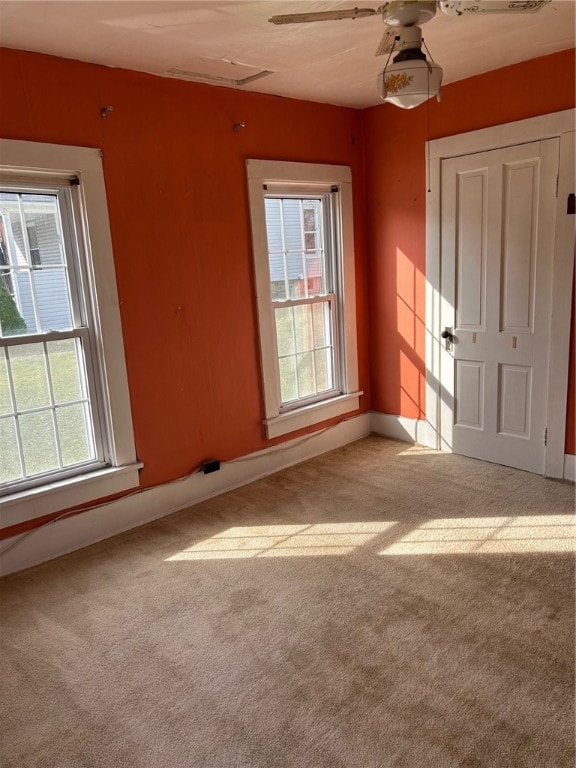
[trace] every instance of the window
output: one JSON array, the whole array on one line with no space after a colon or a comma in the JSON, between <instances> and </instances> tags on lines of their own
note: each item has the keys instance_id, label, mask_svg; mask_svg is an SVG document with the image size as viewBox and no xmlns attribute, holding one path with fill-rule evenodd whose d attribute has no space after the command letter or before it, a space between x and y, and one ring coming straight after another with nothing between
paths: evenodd
<instances>
[{"instance_id":1,"label":"window","mask_svg":"<svg viewBox=\"0 0 576 768\"><path fill-rule=\"evenodd\" d=\"M72 186L60 189L45 181L41 189L35 189L24 182L13 184L5 180L0 185L0 214L6 239L7 264L0 268L0 290L9 293L9 286L13 288L11 300L6 296L0 307L0 440L2 447L0 458L0 493L77 467L103 462L95 386L88 378L88 370L92 370L89 331L80 288L77 243L73 237ZM43 234L42 239L37 238L40 227Z\"/></svg>"},{"instance_id":2,"label":"window","mask_svg":"<svg viewBox=\"0 0 576 768\"><path fill-rule=\"evenodd\" d=\"M101 163L97 150L1 140L0 195L0 512L3 526L137 486L139 467L136 463Z\"/></svg>"},{"instance_id":3,"label":"window","mask_svg":"<svg viewBox=\"0 0 576 768\"><path fill-rule=\"evenodd\" d=\"M36 221L32 221L27 223L26 227L28 239L28 243L30 255L30 259L32 267L41 267L41 258Z\"/></svg>"},{"instance_id":4,"label":"window","mask_svg":"<svg viewBox=\"0 0 576 768\"><path fill-rule=\"evenodd\" d=\"M347 167L248 160L248 171L260 332L260 339L267 431L270 438L355 410L359 404L357 362L352 223L351 174Z\"/></svg>"},{"instance_id":5,"label":"window","mask_svg":"<svg viewBox=\"0 0 576 768\"><path fill-rule=\"evenodd\" d=\"M335 291L336 267L333 248L325 248L324 229L333 226L330 214L332 192L318 198L265 194L265 205L271 297L275 323L280 392L280 408L287 410L324 397L329 393L339 393L338 340L338 309Z\"/></svg>"}]
</instances>

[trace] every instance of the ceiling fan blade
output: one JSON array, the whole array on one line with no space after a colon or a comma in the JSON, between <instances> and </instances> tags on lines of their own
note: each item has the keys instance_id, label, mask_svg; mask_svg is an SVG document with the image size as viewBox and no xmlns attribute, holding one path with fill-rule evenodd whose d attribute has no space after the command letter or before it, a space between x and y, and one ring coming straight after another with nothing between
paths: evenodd
<instances>
[{"instance_id":1,"label":"ceiling fan blade","mask_svg":"<svg viewBox=\"0 0 576 768\"><path fill-rule=\"evenodd\" d=\"M375 52L375 56L380 56L386 54L390 54L393 50L395 45L396 39L396 32L390 29L385 32Z\"/></svg>"},{"instance_id":2,"label":"ceiling fan blade","mask_svg":"<svg viewBox=\"0 0 576 768\"><path fill-rule=\"evenodd\" d=\"M540 10L552 0L549 0L449 0L440 0L440 7L442 11L448 15L455 16L483 13L519 13L536 12Z\"/></svg>"},{"instance_id":3,"label":"ceiling fan blade","mask_svg":"<svg viewBox=\"0 0 576 768\"><path fill-rule=\"evenodd\" d=\"M279 25L286 24L347 19L356 19L375 15L379 12L377 9L369 8L351 8L353 9L331 11L276 15L270 18L269 22Z\"/></svg>"}]
</instances>

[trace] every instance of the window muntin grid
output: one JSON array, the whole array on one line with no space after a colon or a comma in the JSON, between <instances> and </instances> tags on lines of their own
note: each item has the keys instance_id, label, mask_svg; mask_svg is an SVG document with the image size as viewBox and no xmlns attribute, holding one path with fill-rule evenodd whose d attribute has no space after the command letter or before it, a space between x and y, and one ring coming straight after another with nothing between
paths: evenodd
<instances>
[{"instance_id":1,"label":"window muntin grid","mask_svg":"<svg viewBox=\"0 0 576 768\"><path fill-rule=\"evenodd\" d=\"M330 218L331 206L326 204L328 196L310 197L266 195L265 206L271 298L274 316L277 353L277 371L280 389L281 410L287 410L334 395L339 389L337 334L337 299L334 291L335 265L330 240L325 233L332 225Z\"/></svg>"},{"instance_id":2,"label":"window muntin grid","mask_svg":"<svg viewBox=\"0 0 576 768\"><path fill-rule=\"evenodd\" d=\"M2 189L0 193L0 214L2 221L2 244L5 264L0 264L0 281L11 293L19 308L24 325L19 327L9 326L0 318L0 336L22 335L74 328L72 293L70 283L62 221L61 198L67 194L64 190L49 194L23 193Z\"/></svg>"},{"instance_id":3,"label":"window muntin grid","mask_svg":"<svg viewBox=\"0 0 576 768\"><path fill-rule=\"evenodd\" d=\"M80 245L75 238L74 204L71 189L41 190L12 189L7 185L0 189L0 428L0 494L26 488L44 481L49 476L63 477L103 465L104 461L94 375L91 335L88 325L81 279Z\"/></svg>"}]
</instances>

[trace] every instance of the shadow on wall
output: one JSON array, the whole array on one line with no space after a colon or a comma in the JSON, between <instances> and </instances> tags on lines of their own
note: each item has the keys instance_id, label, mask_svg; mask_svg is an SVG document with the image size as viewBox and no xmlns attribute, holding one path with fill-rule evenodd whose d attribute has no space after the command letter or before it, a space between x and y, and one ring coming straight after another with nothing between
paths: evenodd
<instances>
[{"instance_id":1,"label":"shadow on wall","mask_svg":"<svg viewBox=\"0 0 576 768\"><path fill-rule=\"evenodd\" d=\"M401 249L396 248L396 324L399 348L400 404L400 414L412 412L416 408L420 419L425 415L425 360L424 356L425 342L425 319L418 311L418 294L424 295L425 285L425 277Z\"/></svg>"}]
</instances>

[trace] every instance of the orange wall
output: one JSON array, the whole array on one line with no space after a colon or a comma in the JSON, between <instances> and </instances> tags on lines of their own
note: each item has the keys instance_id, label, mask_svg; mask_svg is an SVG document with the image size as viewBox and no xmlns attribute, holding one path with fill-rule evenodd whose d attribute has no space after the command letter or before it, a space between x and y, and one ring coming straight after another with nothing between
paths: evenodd
<instances>
[{"instance_id":1,"label":"orange wall","mask_svg":"<svg viewBox=\"0 0 576 768\"><path fill-rule=\"evenodd\" d=\"M366 154L366 192L368 223L371 400L373 410L413 418L425 418L424 328L425 324L425 141L570 108L575 104L575 64L573 49L494 71L446 86L442 92L442 102L431 101L429 116L427 103L408 112L389 105L382 105L363 111ZM574 435L574 348L572 344L571 359L572 378L570 383L566 449L575 454Z\"/></svg>"},{"instance_id":2,"label":"orange wall","mask_svg":"<svg viewBox=\"0 0 576 768\"><path fill-rule=\"evenodd\" d=\"M168 79L3 48L0 52L0 135L5 138L102 147L138 458L145 463L140 479L144 487L162 483L191 471L206 457L229 459L269 446L264 431L245 158L256 158L343 164L352 166L354 187L360 386L368 394L367 316L361 115L360 111ZM109 104L114 110L103 120L100 109ZM246 127L235 133L232 124L243 121ZM365 394L361 411L370 404Z\"/></svg>"}]
</instances>

